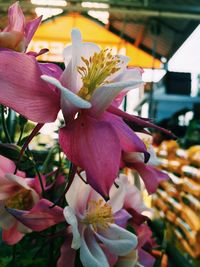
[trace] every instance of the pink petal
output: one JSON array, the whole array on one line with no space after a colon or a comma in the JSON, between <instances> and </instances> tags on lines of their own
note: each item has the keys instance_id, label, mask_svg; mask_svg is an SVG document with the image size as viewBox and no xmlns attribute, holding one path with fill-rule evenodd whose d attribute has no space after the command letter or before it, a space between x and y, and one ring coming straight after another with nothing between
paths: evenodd
<instances>
[{"instance_id":1,"label":"pink petal","mask_svg":"<svg viewBox=\"0 0 200 267\"><path fill-rule=\"evenodd\" d=\"M10 6L10 7L8 11L9 26L7 27L6 31L13 31L24 32L25 22L24 14L23 14L22 10L19 5L19 2L17 2Z\"/></svg>"},{"instance_id":2,"label":"pink petal","mask_svg":"<svg viewBox=\"0 0 200 267\"><path fill-rule=\"evenodd\" d=\"M31 178L27 179L29 178L26 179L28 186L29 186L33 189L40 195L41 195L42 191L40 181L38 176L34 177L36 178ZM43 174L41 177L44 188L46 189L46 178Z\"/></svg>"},{"instance_id":3,"label":"pink petal","mask_svg":"<svg viewBox=\"0 0 200 267\"><path fill-rule=\"evenodd\" d=\"M169 176L165 173L151 166L145 164L141 162L136 162L138 163L133 163L131 166L135 169L137 170L144 182L146 188L149 194L151 194L155 192L160 182L164 180L168 180L169 178Z\"/></svg>"},{"instance_id":4,"label":"pink petal","mask_svg":"<svg viewBox=\"0 0 200 267\"><path fill-rule=\"evenodd\" d=\"M122 111L114 106L109 106L107 110L108 111L128 121L130 121L134 123L135 125L135 127L139 127L143 129L144 128L153 128L161 131L166 134L175 139L177 139L175 135L169 131L155 124L151 123L148 119L135 116Z\"/></svg>"},{"instance_id":5,"label":"pink petal","mask_svg":"<svg viewBox=\"0 0 200 267\"><path fill-rule=\"evenodd\" d=\"M25 31L26 47L27 47L30 42L31 41L33 36L40 24L42 19L42 16L39 17L33 20L28 22L25 27Z\"/></svg>"},{"instance_id":6,"label":"pink petal","mask_svg":"<svg viewBox=\"0 0 200 267\"><path fill-rule=\"evenodd\" d=\"M146 149L146 147L143 142L127 124L119 117L112 114L108 112L105 112L101 118L102 120L110 122L115 130L115 131L117 134L120 141L121 147L124 152L140 152L144 153L145 159L146 162L149 158L149 154Z\"/></svg>"},{"instance_id":7,"label":"pink petal","mask_svg":"<svg viewBox=\"0 0 200 267\"><path fill-rule=\"evenodd\" d=\"M0 53L0 60L2 64L0 66L0 103L1 103L13 109L30 120L41 123L50 122L54 121L60 108L59 97L57 94L52 91L44 81L42 81L40 77L42 73L35 58L21 53L12 52L8 51L4 51Z\"/></svg>"},{"instance_id":8,"label":"pink petal","mask_svg":"<svg viewBox=\"0 0 200 267\"><path fill-rule=\"evenodd\" d=\"M114 267L117 261L118 258L119 257L111 253L110 252L106 247L104 244L100 244L100 248L101 247L103 251L106 256L107 260L108 260L109 264L110 267Z\"/></svg>"},{"instance_id":9,"label":"pink petal","mask_svg":"<svg viewBox=\"0 0 200 267\"><path fill-rule=\"evenodd\" d=\"M15 170L15 166L14 162L7 158L1 155L0 156L0 171L1 169L2 173L6 174L4 173L14 173Z\"/></svg>"},{"instance_id":10,"label":"pink petal","mask_svg":"<svg viewBox=\"0 0 200 267\"><path fill-rule=\"evenodd\" d=\"M17 223L18 225L17 221L16 223L13 227L8 230L3 230L2 233L2 240L8 244L11 245L13 245L19 242L24 236L24 234L20 233L17 229Z\"/></svg>"},{"instance_id":11,"label":"pink petal","mask_svg":"<svg viewBox=\"0 0 200 267\"><path fill-rule=\"evenodd\" d=\"M124 209L122 209L120 210L114 214L114 219L116 224L121 227L124 228L126 228L127 224L127 221L131 218L133 217Z\"/></svg>"},{"instance_id":12,"label":"pink petal","mask_svg":"<svg viewBox=\"0 0 200 267\"><path fill-rule=\"evenodd\" d=\"M149 267L153 267L155 262L155 258L149 253L142 249L140 249L138 250L139 262L143 265L141 266Z\"/></svg>"},{"instance_id":13,"label":"pink petal","mask_svg":"<svg viewBox=\"0 0 200 267\"><path fill-rule=\"evenodd\" d=\"M60 256L57 263L57 267L74 267L75 265L76 250L72 249L71 246L71 239L67 239L64 243L61 248L61 251Z\"/></svg>"},{"instance_id":14,"label":"pink petal","mask_svg":"<svg viewBox=\"0 0 200 267\"><path fill-rule=\"evenodd\" d=\"M100 121L94 119L88 116L82 116L71 123L70 123L65 127L60 130L59 139L60 144L64 152L67 156L75 165L79 166L86 171L87 179L88 183L98 192L104 197L108 197L109 191L117 175L119 168L121 152L119 140L114 130L108 122Z\"/></svg>"},{"instance_id":15,"label":"pink petal","mask_svg":"<svg viewBox=\"0 0 200 267\"><path fill-rule=\"evenodd\" d=\"M63 209L57 206L56 206L52 208L49 207L53 205L53 203L45 199L41 199L30 211L22 211L14 209L7 208L8 212L12 214L15 217L23 224L29 228L35 231L41 231L61 222L64 221L63 210Z\"/></svg>"}]
</instances>

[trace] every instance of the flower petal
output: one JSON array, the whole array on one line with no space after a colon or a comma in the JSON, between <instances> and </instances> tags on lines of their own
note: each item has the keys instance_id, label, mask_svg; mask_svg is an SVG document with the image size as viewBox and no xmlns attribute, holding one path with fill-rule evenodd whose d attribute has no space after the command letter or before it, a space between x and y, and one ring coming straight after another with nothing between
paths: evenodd
<instances>
[{"instance_id":1,"label":"flower petal","mask_svg":"<svg viewBox=\"0 0 200 267\"><path fill-rule=\"evenodd\" d=\"M33 189L29 186L27 181L25 181L27 180L19 176L12 174L5 174L5 178L9 180L11 182L20 186L21 187L22 187L28 190L32 190Z\"/></svg>"},{"instance_id":2,"label":"flower petal","mask_svg":"<svg viewBox=\"0 0 200 267\"><path fill-rule=\"evenodd\" d=\"M51 90L45 82L41 80L40 75L41 77L42 73L36 60L34 56L29 56L25 54L12 51L2 51L0 54L0 59L1 63L0 68L0 103L1 103L13 109L30 120L41 123L50 122L54 121L60 108L60 103L59 96Z\"/></svg>"},{"instance_id":3,"label":"flower petal","mask_svg":"<svg viewBox=\"0 0 200 267\"><path fill-rule=\"evenodd\" d=\"M70 187L68 191L65 196L66 198L66 200L69 205L79 217L83 216L87 207L87 205L89 201L91 196L93 196L93 200L94 198L94 193L92 194L92 190L91 186L83 182L78 175L75 175L73 182ZM86 180L86 176L85 172L82 172L81 174L82 178ZM98 198L102 197L95 191L96 195L98 195ZM76 194L73 193L76 192Z\"/></svg>"},{"instance_id":4,"label":"flower petal","mask_svg":"<svg viewBox=\"0 0 200 267\"><path fill-rule=\"evenodd\" d=\"M91 103L83 99L66 88L62 86L60 82L56 79L52 77L46 75L42 75L41 78L51 84L55 85L61 92L61 107L63 114L66 119L77 110L78 111L77 107L78 108L87 109L91 108Z\"/></svg>"},{"instance_id":5,"label":"flower petal","mask_svg":"<svg viewBox=\"0 0 200 267\"><path fill-rule=\"evenodd\" d=\"M105 230L98 230L95 234L99 239L102 243L103 242L110 252L116 255L122 256L128 254L132 249L136 248L137 244L138 244L136 235L130 232L115 224L110 224L109 228Z\"/></svg>"},{"instance_id":6,"label":"flower petal","mask_svg":"<svg viewBox=\"0 0 200 267\"><path fill-rule=\"evenodd\" d=\"M2 229L7 230L11 228L15 224L16 220L12 215L7 212L5 208L5 204L2 202L0 205L0 225Z\"/></svg>"},{"instance_id":7,"label":"flower petal","mask_svg":"<svg viewBox=\"0 0 200 267\"><path fill-rule=\"evenodd\" d=\"M63 212L64 214L65 220L66 218L67 223L71 225L72 229L73 238L72 242L71 247L76 250L80 248L81 244L81 239L80 234L78 228L78 222L76 217L74 213L72 208L68 206L66 207L65 207ZM76 193L77 195L77 192Z\"/></svg>"},{"instance_id":8,"label":"flower petal","mask_svg":"<svg viewBox=\"0 0 200 267\"><path fill-rule=\"evenodd\" d=\"M124 209L122 209L120 210L114 214L114 217L115 223L121 227L126 228L127 224L127 221L131 218L133 217Z\"/></svg>"},{"instance_id":9,"label":"flower petal","mask_svg":"<svg viewBox=\"0 0 200 267\"><path fill-rule=\"evenodd\" d=\"M131 80L135 80L137 81L141 80L141 86L143 85L142 82L142 78L141 69L139 68L134 68L132 69L127 69L122 72L119 76L117 76L115 80L116 82L122 80L126 81ZM129 91L135 88L129 87L121 91L113 101L112 104L113 105L117 107L119 107L122 102L124 97L127 93Z\"/></svg>"},{"instance_id":10,"label":"flower petal","mask_svg":"<svg viewBox=\"0 0 200 267\"><path fill-rule=\"evenodd\" d=\"M109 267L109 265L105 255L97 242L91 229L89 228L87 228L83 231L82 236L82 243L80 249L80 258L83 265L85 267Z\"/></svg>"},{"instance_id":11,"label":"flower petal","mask_svg":"<svg viewBox=\"0 0 200 267\"><path fill-rule=\"evenodd\" d=\"M2 233L2 240L8 244L11 245L13 245L19 242L24 236L24 234L20 233L17 229L17 223L18 225L17 221L16 224L11 228L7 230L3 230Z\"/></svg>"},{"instance_id":12,"label":"flower petal","mask_svg":"<svg viewBox=\"0 0 200 267\"><path fill-rule=\"evenodd\" d=\"M143 131L143 128L153 128L159 130L168 135L174 139L177 139L177 137L171 132L155 124L151 123L148 119L135 116L127 113L119 109L114 106L109 106L107 110L108 111L128 121L130 121L134 123L136 128L136 126L142 129Z\"/></svg>"},{"instance_id":13,"label":"flower petal","mask_svg":"<svg viewBox=\"0 0 200 267\"><path fill-rule=\"evenodd\" d=\"M114 83L110 83L101 87L97 88L94 92L91 98L90 102L92 103L92 107L90 111L90 113L94 116L98 116L104 112L109 106L112 102L115 97L123 90L128 87L131 87L132 89L141 86L141 80L131 80L129 81L123 81Z\"/></svg>"},{"instance_id":14,"label":"flower petal","mask_svg":"<svg viewBox=\"0 0 200 267\"><path fill-rule=\"evenodd\" d=\"M9 25L6 29L6 31L13 31L24 32L25 22L25 18L21 8L19 5L19 2L17 2L15 3L9 7L8 13Z\"/></svg>"},{"instance_id":15,"label":"flower petal","mask_svg":"<svg viewBox=\"0 0 200 267\"><path fill-rule=\"evenodd\" d=\"M30 211L22 211L14 209L7 208L7 211L15 217L23 224L31 229L35 231L41 231L61 222L64 221L63 210L63 209L57 206L50 208L53 204L53 203L45 199L41 199Z\"/></svg>"},{"instance_id":16,"label":"flower petal","mask_svg":"<svg viewBox=\"0 0 200 267\"><path fill-rule=\"evenodd\" d=\"M124 153L125 152L139 152L144 153L145 160L146 162L149 158L149 153L147 152L145 144L143 142L127 124L119 117L112 114L108 112L105 112L101 117L102 120L112 123L112 126L117 134L120 141L121 147Z\"/></svg>"},{"instance_id":17,"label":"flower petal","mask_svg":"<svg viewBox=\"0 0 200 267\"><path fill-rule=\"evenodd\" d=\"M60 257L59 258L57 263L57 267L73 267L75 266L75 262L76 252L75 250L71 248L71 240L69 239L67 239L61 247Z\"/></svg>"},{"instance_id":18,"label":"flower petal","mask_svg":"<svg viewBox=\"0 0 200 267\"><path fill-rule=\"evenodd\" d=\"M169 178L169 176L165 173L151 166L145 165L145 164L141 162L139 162L131 164L132 167L137 170L144 182L146 188L149 194L151 194L155 192L160 182L164 180L168 180Z\"/></svg>"},{"instance_id":19,"label":"flower petal","mask_svg":"<svg viewBox=\"0 0 200 267\"><path fill-rule=\"evenodd\" d=\"M111 125L107 122L99 121L89 117L90 116L80 116L80 117L60 130L59 137L59 141L62 148L64 152L67 156L75 165L79 166L86 171L87 179L88 183L98 192L103 196L107 198L111 187L117 175L119 169L121 152L119 140L114 130Z\"/></svg>"},{"instance_id":20,"label":"flower petal","mask_svg":"<svg viewBox=\"0 0 200 267\"><path fill-rule=\"evenodd\" d=\"M28 22L25 27L25 36L26 48L30 42L31 41L33 36L40 24L42 20L42 16L39 17L33 20Z\"/></svg>"},{"instance_id":21,"label":"flower petal","mask_svg":"<svg viewBox=\"0 0 200 267\"><path fill-rule=\"evenodd\" d=\"M139 249L138 253L139 257L139 260L142 265L142 266L147 267L153 267L156 260L151 254L142 249Z\"/></svg>"},{"instance_id":22,"label":"flower petal","mask_svg":"<svg viewBox=\"0 0 200 267\"><path fill-rule=\"evenodd\" d=\"M77 29L73 29L71 34L72 36L72 45L66 47L63 52L64 56L65 66L66 68L63 73L61 79L61 83L67 88L76 94L79 93L77 92L81 89L83 82L82 84L81 75L78 73L77 68L79 66L83 66L83 62L81 58L82 57L86 58L87 59L95 53L100 51L100 49L96 44L90 43L83 43L80 31Z\"/></svg>"}]
</instances>

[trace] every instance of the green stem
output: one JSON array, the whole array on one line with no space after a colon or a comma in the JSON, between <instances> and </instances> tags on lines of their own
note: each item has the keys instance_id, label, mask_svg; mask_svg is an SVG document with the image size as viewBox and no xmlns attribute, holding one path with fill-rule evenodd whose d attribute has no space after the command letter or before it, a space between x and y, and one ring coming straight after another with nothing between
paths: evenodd
<instances>
[{"instance_id":1,"label":"green stem","mask_svg":"<svg viewBox=\"0 0 200 267\"><path fill-rule=\"evenodd\" d=\"M1 113L2 123L3 129L6 139L8 143L12 143L11 137L10 137L6 123L5 115L4 112L4 108L5 108L2 104L1 107Z\"/></svg>"},{"instance_id":2,"label":"green stem","mask_svg":"<svg viewBox=\"0 0 200 267\"><path fill-rule=\"evenodd\" d=\"M14 245L12 251L12 267L15 267L16 265L16 245Z\"/></svg>"},{"instance_id":3,"label":"green stem","mask_svg":"<svg viewBox=\"0 0 200 267\"><path fill-rule=\"evenodd\" d=\"M34 166L36 173L38 176L40 184L42 191L42 195L44 198L45 194L45 191L41 175L39 171L36 163L34 159L33 155L29 149L27 147L28 156L31 156L31 160Z\"/></svg>"},{"instance_id":4,"label":"green stem","mask_svg":"<svg viewBox=\"0 0 200 267\"><path fill-rule=\"evenodd\" d=\"M17 144L18 146L20 143L23 135L24 129L24 125L23 125L20 130L20 134Z\"/></svg>"}]
</instances>

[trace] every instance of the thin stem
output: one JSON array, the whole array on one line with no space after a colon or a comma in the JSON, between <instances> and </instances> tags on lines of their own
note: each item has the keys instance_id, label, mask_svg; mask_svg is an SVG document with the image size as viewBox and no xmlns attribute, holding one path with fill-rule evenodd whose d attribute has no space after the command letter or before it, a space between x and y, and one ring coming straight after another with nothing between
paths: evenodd
<instances>
[{"instance_id":1,"label":"thin stem","mask_svg":"<svg viewBox=\"0 0 200 267\"><path fill-rule=\"evenodd\" d=\"M50 208L54 208L62 199L68 191L74 179L75 174L76 174L77 169L77 165L76 167L72 162L70 165L70 168L68 178L68 183L67 183L63 192L61 195Z\"/></svg>"},{"instance_id":2,"label":"thin stem","mask_svg":"<svg viewBox=\"0 0 200 267\"><path fill-rule=\"evenodd\" d=\"M16 245L13 245L12 252L12 267L15 267L16 265Z\"/></svg>"},{"instance_id":3,"label":"thin stem","mask_svg":"<svg viewBox=\"0 0 200 267\"><path fill-rule=\"evenodd\" d=\"M10 137L7 126L4 112L5 107L2 105L1 106L1 113L2 123L3 129L6 139L8 143L12 143L11 137Z\"/></svg>"},{"instance_id":4,"label":"thin stem","mask_svg":"<svg viewBox=\"0 0 200 267\"><path fill-rule=\"evenodd\" d=\"M44 197L45 195L45 191L41 175L39 171L36 163L34 159L33 155L29 149L27 147L27 151L30 156L31 156L31 160L34 166L36 173L38 176L42 192L42 196Z\"/></svg>"},{"instance_id":5,"label":"thin stem","mask_svg":"<svg viewBox=\"0 0 200 267\"><path fill-rule=\"evenodd\" d=\"M23 125L20 130L20 134L17 144L18 146L20 143L23 135L24 129L24 125Z\"/></svg>"}]
</instances>

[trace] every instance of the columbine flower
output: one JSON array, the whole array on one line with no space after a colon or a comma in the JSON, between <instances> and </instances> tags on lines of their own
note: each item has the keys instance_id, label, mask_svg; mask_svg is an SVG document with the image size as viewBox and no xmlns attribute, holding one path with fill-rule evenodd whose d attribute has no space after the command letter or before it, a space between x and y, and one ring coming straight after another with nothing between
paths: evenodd
<instances>
[{"instance_id":1,"label":"columbine flower","mask_svg":"<svg viewBox=\"0 0 200 267\"><path fill-rule=\"evenodd\" d=\"M116 96L122 91L138 87L142 84L140 69L127 70L126 67L128 61L127 57L121 56L113 56L108 49L102 50L94 44L82 42L79 30L72 30L72 45L67 47L64 52L65 64L66 68L61 77L60 82L52 77L42 76L43 79L53 84L59 88L61 92L61 107L66 122L66 126L60 130L59 141L63 150L67 156L75 165L79 166L86 171L88 183L102 195L106 198L111 187L118 173L122 151L137 151L143 153L147 156L145 145L128 126L124 123L122 119L106 111L106 110L113 102ZM67 93L73 95L73 99L68 97ZM75 119L76 113L78 115Z\"/></svg>"},{"instance_id":2,"label":"columbine flower","mask_svg":"<svg viewBox=\"0 0 200 267\"><path fill-rule=\"evenodd\" d=\"M8 212L5 207L10 208L25 210L30 210L39 200L39 194L32 188L28 185L29 179L19 176L19 175L24 173L19 172L15 175L11 174L15 171L15 166L13 162L6 158L0 155L0 225L3 230L3 240L9 244L13 244L18 242L23 237L26 232L30 232L31 230L23 225L19 222L10 214Z\"/></svg>"},{"instance_id":3,"label":"columbine flower","mask_svg":"<svg viewBox=\"0 0 200 267\"><path fill-rule=\"evenodd\" d=\"M25 178L25 174L19 170L14 176L15 164L10 160L0 155L0 226L2 229L2 240L11 245L12 245L20 241L26 233L30 233L32 230L37 231L41 231L47 228L64 220L62 212L62 208L57 207L57 206L52 209L48 209L53 203L45 199L41 199L41 190L39 181L37 177L33 178Z\"/></svg>"},{"instance_id":4,"label":"columbine flower","mask_svg":"<svg viewBox=\"0 0 200 267\"><path fill-rule=\"evenodd\" d=\"M95 191L88 185L87 185L76 176L73 183L66 195L66 199L69 205L64 208L64 215L67 222L71 227L73 238L71 246L75 250L80 249L80 258L83 266L88 267L109 266L108 260L106 256L110 253L116 256L129 254L128 253L137 246L137 239L135 235L129 232L120 226L118 225L126 225L127 220L131 217L122 207L123 205L123 196L119 196L123 190L119 190L110 195L110 200L107 202ZM59 260L60 264L64 262L65 256L70 247L65 244L62 250L61 259ZM73 266L71 263L75 260L71 258L71 262L68 262L69 266ZM101 247L101 246L103 246L103 251Z\"/></svg>"},{"instance_id":5,"label":"columbine flower","mask_svg":"<svg viewBox=\"0 0 200 267\"><path fill-rule=\"evenodd\" d=\"M20 52L25 52L26 49L31 40L41 21L42 17L37 18L25 24L25 18L23 13L20 7L18 2L17 2L11 6L10 7L8 11L8 17L9 23L5 29L1 32L0 33L0 48L6 48L14 50Z\"/></svg>"},{"instance_id":6,"label":"columbine flower","mask_svg":"<svg viewBox=\"0 0 200 267\"><path fill-rule=\"evenodd\" d=\"M158 164L159 163L152 145L152 137L146 134L137 133L144 142L146 146L148 153L149 151L150 158L147 164L144 164L144 157L142 153L136 153L138 152L132 153L124 153L123 155L123 159L124 165L125 165L136 170L140 175L144 182L146 188L149 194L150 193L151 194L155 192L159 184L162 180L166 180L170 178L169 177L168 175L157 168L153 166Z\"/></svg>"},{"instance_id":7,"label":"columbine flower","mask_svg":"<svg viewBox=\"0 0 200 267\"><path fill-rule=\"evenodd\" d=\"M4 64L0 64L0 102L5 105L15 110L27 118L41 124L54 121L60 108L61 108L67 125L59 131L59 141L63 150L67 156L73 163L86 171L88 183L102 195L106 198L119 170L122 152L139 152L144 153L146 162L149 158L144 144L131 128L125 124L122 117L134 121L135 125L142 128L147 127L157 127L149 122L121 111L116 107L119 103L126 92L131 89L141 85L141 73L140 69L135 69L127 70L126 66L128 61L127 57L117 56L113 56L109 50L102 50L94 44L82 42L79 30L72 30L72 45L67 47L64 52L65 62L66 67L60 78L60 71L53 64L48 64L46 69L44 65L38 64L33 56L6 51L0 52L0 61L5 63L7 68L5 69ZM47 74L42 76L44 80L48 81L48 85L39 78L43 74ZM23 76L23 80L18 78Z\"/></svg>"}]
</instances>

